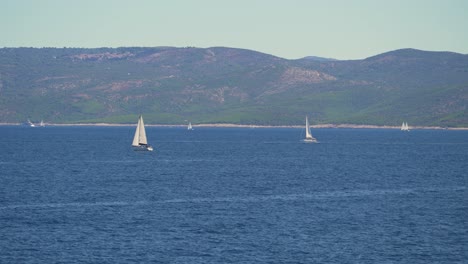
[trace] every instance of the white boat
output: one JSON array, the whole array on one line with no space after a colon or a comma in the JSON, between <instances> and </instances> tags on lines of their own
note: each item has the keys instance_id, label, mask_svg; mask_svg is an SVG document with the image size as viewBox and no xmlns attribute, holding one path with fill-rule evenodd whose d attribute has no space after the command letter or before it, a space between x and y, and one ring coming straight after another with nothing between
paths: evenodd
<instances>
[{"instance_id":1,"label":"white boat","mask_svg":"<svg viewBox=\"0 0 468 264\"><path fill-rule=\"evenodd\" d=\"M45 124L42 119L39 126L41 127L45 127Z\"/></svg>"},{"instance_id":2,"label":"white boat","mask_svg":"<svg viewBox=\"0 0 468 264\"><path fill-rule=\"evenodd\" d=\"M35 127L35 126L28 118L27 122L30 127Z\"/></svg>"},{"instance_id":3,"label":"white boat","mask_svg":"<svg viewBox=\"0 0 468 264\"><path fill-rule=\"evenodd\" d=\"M406 123L408 122L403 122L400 130L403 131L410 131L409 128L408 124Z\"/></svg>"},{"instance_id":4,"label":"white boat","mask_svg":"<svg viewBox=\"0 0 468 264\"><path fill-rule=\"evenodd\" d=\"M144 125L144 123L142 115L139 116L139 117L137 126L132 144L133 149L136 151L153 151L153 147L148 144L147 141L146 133Z\"/></svg>"},{"instance_id":5,"label":"white boat","mask_svg":"<svg viewBox=\"0 0 468 264\"><path fill-rule=\"evenodd\" d=\"M193 128L191 122L189 122L187 129L188 130L193 130Z\"/></svg>"},{"instance_id":6,"label":"white boat","mask_svg":"<svg viewBox=\"0 0 468 264\"><path fill-rule=\"evenodd\" d=\"M306 134L305 139L302 141L310 143L316 143L318 142L316 138L313 137L310 131L310 127L309 125L308 118L306 115L306 127L305 125Z\"/></svg>"}]
</instances>

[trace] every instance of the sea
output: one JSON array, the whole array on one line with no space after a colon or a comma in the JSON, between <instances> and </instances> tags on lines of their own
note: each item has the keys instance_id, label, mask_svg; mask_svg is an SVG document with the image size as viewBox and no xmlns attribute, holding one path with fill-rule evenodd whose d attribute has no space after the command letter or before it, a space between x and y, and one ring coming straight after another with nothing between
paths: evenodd
<instances>
[{"instance_id":1,"label":"sea","mask_svg":"<svg viewBox=\"0 0 468 264\"><path fill-rule=\"evenodd\" d=\"M444 130L413 130L407 133L396 129L311 129L319 144L303 143L304 130L299 128L261 128L197 127L192 131L179 127L146 127L148 140L155 152L134 152L131 147L135 127L63 126L36 127L16 126L0 126L0 263L413 263L468 263L468 131Z\"/></svg>"}]
</instances>

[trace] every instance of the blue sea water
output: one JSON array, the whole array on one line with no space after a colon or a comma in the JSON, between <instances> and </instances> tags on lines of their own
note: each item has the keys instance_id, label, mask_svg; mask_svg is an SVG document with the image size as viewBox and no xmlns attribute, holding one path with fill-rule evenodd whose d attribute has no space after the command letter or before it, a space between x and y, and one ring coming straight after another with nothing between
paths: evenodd
<instances>
[{"instance_id":1,"label":"blue sea water","mask_svg":"<svg viewBox=\"0 0 468 264\"><path fill-rule=\"evenodd\" d=\"M194 132L179 128L147 127L147 136L155 152L134 152L130 148L134 127L54 127L36 128L0 125L0 263L468 263L468 131L432 130L414 130L408 133L397 130L339 129L316 129L312 131L320 144L308 144L300 142L302 130L291 128L195 128Z\"/></svg>"}]
</instances>

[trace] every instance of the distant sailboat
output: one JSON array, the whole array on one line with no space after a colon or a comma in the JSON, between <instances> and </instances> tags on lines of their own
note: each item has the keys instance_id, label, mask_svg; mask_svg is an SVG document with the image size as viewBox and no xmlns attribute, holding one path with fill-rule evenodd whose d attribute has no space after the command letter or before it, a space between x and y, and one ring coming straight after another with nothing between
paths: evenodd
<instances>
[{"instance_id":1,"label":"distant sailboat","mask_svg":"<svg viewBox=\"0 0 468 264\"><path fill-rule=\"evenodd\" d=\"M316 143L318 142L317 139L315 139L312 135L310 131L310 127L309 125L308 118L306 115L306 123L305 127L306 133L305 139L303 141L305 142Z\"/></svg>"},{"instance_id":2,"label":"distant sailboat","mask_svg":"<svg viewBox=\"0 0 468 264\"><path fill-rule=\"evenodd\" d=\"M45 124L42 119L39 126L41 127L45 127Z\"/></svg>"},{"instance_id":3,"label":"distant sailboat","mask_svg":"<svg viewBox=\"0 0 468 264\"><path fill-rule=\"evenodd\" d=\"M27 124L31 127L36 127L28 118L27 120Z\"/></svg>"},{"instance_id":4,"label":"distant sailboat","mask_svg":"<svg viewBox=\"0 0 468 264\"><path fill-rule=\"evenodd\" d=\"M193 128L191 122L189 122L187 129L188 130L193 130Z\"/></svg>"},{"instance_id":5,"label":"distant sailboat","mask_svg":"<svg viewBox=\"0 0 468 264\"><path fill-rule=\"evenodd\" d=\"M132 144L134 150L137 151L153 151L153 147L148 144L143 119L141 114L139 117L137 126Z\"/></svg>"},{"instance_id":6,"label":"distant sailboat","mask_svg":"<svg viewBox=\"0 0 468 264\"><path fill-rule=\"evenodd\" d=\"M409 128L408 124L406 123L408 122L403 122L400 130L403 131L410 131Z\"/></svg>"}]
</instances>

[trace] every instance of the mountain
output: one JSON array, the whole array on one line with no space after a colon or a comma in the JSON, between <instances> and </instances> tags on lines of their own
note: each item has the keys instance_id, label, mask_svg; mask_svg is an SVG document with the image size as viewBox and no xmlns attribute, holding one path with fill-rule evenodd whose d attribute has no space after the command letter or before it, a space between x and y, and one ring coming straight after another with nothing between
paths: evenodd
<instances>
[{"instance_id":1,"label":"mountain","mask_svg":"<svg viewBox=\"0 0 468 264\"><path fill-rule=\"evenodd\" d=\"M289 60L250 50L221 47L204 48L146 47L90 48L0 48L0 122L22 122L29 118L34 121L43 120L54 123L87 123L91 122L134 123L140 113L144 114L146 123L171 124L180 124L190 120L194 123L226 123L272 125L302 124L306 114L313 123L342 123L388 125L398 125L405 121L412 125L448 126L455 127L468 126L468 55L446 52L434 52L411 49L395 50L361 60L340 61L307 59Z\"/></svg>"},{"instance_id":2,"label":"mountain","mask_svg":"<svg viewBox=\"0 0 468 264\"><path fill-rule=\"evenodd\" d=\"M337 59L331 58L327 58L315 56L309 56L302 58L302 60L306 60L319 61L337 61Z\"/></svg>"}]
</instances>

